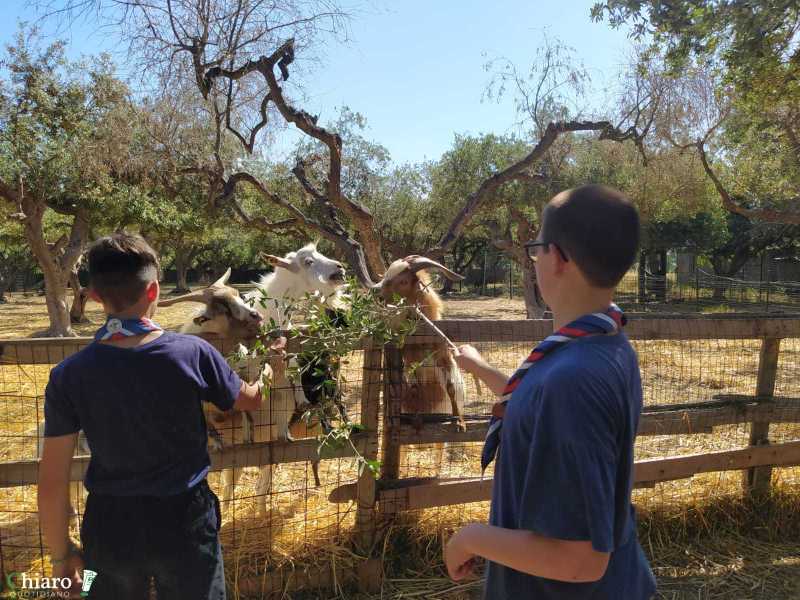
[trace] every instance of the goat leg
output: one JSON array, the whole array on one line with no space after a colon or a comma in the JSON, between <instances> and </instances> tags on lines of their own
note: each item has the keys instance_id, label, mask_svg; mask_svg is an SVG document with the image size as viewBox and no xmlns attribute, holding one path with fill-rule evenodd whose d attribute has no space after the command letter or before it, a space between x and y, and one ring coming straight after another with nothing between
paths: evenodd
<instances>
[{"instance_id":1,"label":"goat leg","mask_svg":"<svg viewBox=\"0 0 800 600\"><path fill-rule=\"evenodd\" d=\"M482 386L481 381L478 376L473 374L473 379L476 390L478 397L482 396Z\"/></svg>"},{"instance_id":2,"label":"goat leg","mask_svg":"<svg viewBox=\"0 0 800 600\"><path fill-rule=\"evenodd\" d=\"M345 403L342 400L341 394L337 391L334 397L334 403L337 408L338 409L341 421L346 424L349 423L349 419L347 415Z\"/></svg>"},{"instance_id":3,"label":"goat leg","mask_svg":"<svg viewBox=\"0 0 800 600\"><path fill-rule=\"evenodd\" d=\"M453 416L457 417L457 425L456 423L457 430L462 432L466 431L466 424L460 407L457 400L457 396L454 383L449 379L446 386L448 395L450 397Z\"/></svg>"},{"instance_id":4,"label":"goat leg","mask_svg":"<svg viewBox=\"0 0 800 600\"><path fill-rule=\"evenodd\" d=\"M221 435L217 429L212 425L207 425L207 434L211 441L210 446L211 444L212 450L218 451L223 449L224 443Z\"/></svg>"},{"instance_id":5,"label":"goat leg","mask_svg":"<svg viewBox=\"0 0 800 600\"><path fill-rule=\"evenodd\" d=\"M321 487L321 483L319 475L319 470L320 460L317 458L311 462L313 477L314 475L315 487L317 488Z\"/></svg>"}]
</instances>

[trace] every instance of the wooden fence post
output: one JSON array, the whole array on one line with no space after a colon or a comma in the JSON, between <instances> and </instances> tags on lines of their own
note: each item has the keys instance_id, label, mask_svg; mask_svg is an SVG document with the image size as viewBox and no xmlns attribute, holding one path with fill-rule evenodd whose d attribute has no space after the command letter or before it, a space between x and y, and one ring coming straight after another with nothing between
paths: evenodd
<instances>
[{"instance_id":1,"label":"wooden fence post","mask_svg":"<svg viewBox=\"0 0 800 600\"><path fill-rule=\"evenodd\" d=\"M377 526L376 504L377 500L377 479L370 469L365 467L359 476L356 494L355 541L356 549L367 558L366 562L360 564L358 570L358 588L361 593L374 593L380 589L381 579L381 563L379 558L373 555ZM379 451L379 408L382 380L382 347L369 339L365 345L363 364L361 404L361 423L365 427L367 438L363 456L367 460L377 460Z\"/></svg>"},{"instance_id":2,"label":"wooden fence post","mask_svg":"<svg viewBox=\"0 0 800 600\"><path fill-rule=\"evenodd\" d=\"M384 368L383 373L384 377L383 396L384 402L383 425L383 447L381 453L381 479L398 479L399 477L401 447L394 434L394 426L400 413L400 404L403 388L403 362L402 353L396 345L388 344L384 346Z\"/></svg>"},{"instance_id":3,"label":"wooden fence post","mask_svg":"<svg viewBox=\"0 0 800 600\"><path fill-rule=\"evenodd\" d=\"M780 348L780 338L764 338L761 346L757 376L756 395L760 397L770 397L774 396ZM772 467L752 467L744 473L744 481L745 493L754 496L765 496L769 491L771 481ZM769 422L751 423L750 446L756 446L769 444Z\"/></svg>"}]
</instances>

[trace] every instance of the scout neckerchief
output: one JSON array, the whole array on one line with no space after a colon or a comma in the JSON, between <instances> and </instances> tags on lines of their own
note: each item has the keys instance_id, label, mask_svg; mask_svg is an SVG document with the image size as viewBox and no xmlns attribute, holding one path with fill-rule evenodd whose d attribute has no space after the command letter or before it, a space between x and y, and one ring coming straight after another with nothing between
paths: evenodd
<instances>
[{"instance_id":1,"label":"scout neckerchief","mask_svg":"<svg viewBox=\"0 0 800 600\"><path fill-rule=\"evenodd\" d=\"M563 327L538 344L507 382L500 400L492 407L492 415L481 456L482 473L495 458L500 444L502 421L508 402L530 367L549 353L578 338L594 335L609 335L616 334L627 321L621 310L617 305L612 303L607 311L588 314L579 318Z\"/></svg>"},{"instance_id":2,"label":"scout neckerchief","mask_svg":"<svg viewBox=\"0 0 800 600\"><path fill-rule=\"evenodd\" d=\"M126 337L141 335L154 331L160 331L164 329L157 324L145 317L130 319L120 319L109 315L105 324L95 333L94 337L95 341L113 341L122 339Z\"/></svg>"}]
</instances>

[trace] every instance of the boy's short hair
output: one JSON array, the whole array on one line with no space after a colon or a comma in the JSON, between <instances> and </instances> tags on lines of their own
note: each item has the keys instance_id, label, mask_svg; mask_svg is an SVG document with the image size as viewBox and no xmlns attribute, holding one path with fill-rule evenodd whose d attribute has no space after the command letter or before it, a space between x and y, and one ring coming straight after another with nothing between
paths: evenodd
<instances>
[{"instance_id":1,"label":"boy's short hair","mask_svg":"<svg viewBox=\"0 0 800 600\"><path fill-rule=\"evenodd\" d=\"M569 259L574 261L591 285L602 288L613 288L618 284L635 261L640 239L640 223L637 209L620 191L601 185L587 185L559 193L546 205L543 216L543 229L540 241L554 243L564 251Z\"/></svg>"},{"instance_id":2,"label":"boy's short hair","mask_svg":"<svg viewBox=\"0 0 800 600\"><path fill-rule=\"evenodd\" d=\"M141 236L122 232L103 237L92 244L87 254L90 286L102 301L117 311L123 310L138 302L149 284L158 279L160 271L159 261L155 252Z\"/></svg>"}]
</instances>

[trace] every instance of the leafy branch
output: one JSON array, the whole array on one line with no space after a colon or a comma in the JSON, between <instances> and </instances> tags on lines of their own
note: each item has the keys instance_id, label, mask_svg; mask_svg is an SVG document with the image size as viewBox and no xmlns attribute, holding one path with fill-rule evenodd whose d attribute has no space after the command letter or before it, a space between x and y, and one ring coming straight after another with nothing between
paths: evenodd
<instances>
[{"instance_id":1,"label":"leafy branch","mask_svg":"<svg viewBox=\"0 0 800 600\"><path fill-rule=\"evenodd\" d=\"M346 285L346 293L335 299L324 297L318 292L290 302L278 301L265 295L255 300L263 307L278 306L280 310L280 324L271 317L249 353L263 365L272 351L272 342L283 334L293 342L289 347L297 349L286 354L287 374L293 382L298 383L308 374L315 383L314 392L319 392L320 401L307 406L301 418L310 426L315 420L323 424L323 433L319 438L318 453L321 459L329 452L349 444L359 465L359 475L367 467L374 476L378 474L380 463L363 457L352 440L352 434L365 431L363 425L348 421L342 410L344 406L340 397L342 386L346 381L344 367L349 364L349 356L363 347L364 340L371 339L378 345L393 344L402 347L408 335L413 333L417 325L416 315L401 301L386 303L381 300L376 291L362 289L352 278Z\"/></svg>"}]
</instances>

